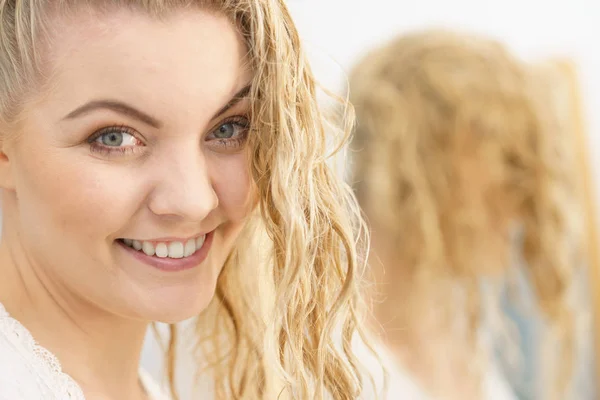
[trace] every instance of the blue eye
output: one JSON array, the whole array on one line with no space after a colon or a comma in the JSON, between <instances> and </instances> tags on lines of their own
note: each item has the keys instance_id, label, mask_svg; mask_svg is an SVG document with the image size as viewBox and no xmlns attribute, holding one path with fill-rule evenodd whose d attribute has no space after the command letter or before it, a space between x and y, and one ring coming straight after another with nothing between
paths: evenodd
<instances>
[{"instance_id":1,"label":"blue eye","mask_svg":"<svg viewBox=\"0 0 600 400\"><path fill-rule=\"evenodd\" d=\"M219 139L228 139L233 137L236 133L236 128L239 128L239 124L234 123L230 122L231 123L227 123L223 124L217 128L214 132L215 137Z\"/></svg>"},{"instance_id":2,"label":"blue eye","mask_svg":"<svg viewBox=\"0 0 600 400\"><path fill-rule=\"evenodd\" d=\"M237 116L224 121L208 134L205 140L211 147L231 150L242 147L246 141L248 134L250 122L247 117L241 116Z\"/></svg>"},{"instance_id":3,"label":"blue eye","mask_svg":"<svg viewBox=\"0 0 600 400\"><path fill-rule=\"evenodd\" d=\"M237 117L234 119L223 123L214 130L209 136L209 138L214 139L224 140L233 139L243 135L247 132L249 124L248 119L243 117Z\"/></svg>"},{"instance_id":4,"label":"blue eye","mask_svg":"<svg viewBox=\"0 0 600 400\"><path fill-rule=\"evenodd\" d=\"M144 150L145 144L138 137L139 134L131 128L124 126L111 126L96 131L87 141L92 152L100 154L105 157L111 157L117 155L131 155Z\"/></svg>"},{"instance_id":5,"label":"blue eye","mask_svg":"<svg viewBox=\"0 0 600 400\"><path fill-rule=\"evenodd\" d=\"M124 134L121 132L112 132L110 133L104 134L101 136L99 138L103 145L114 147L117 147L124 143Z\"/></svg>"},{"instance_id":6,"label":"blue eye","mask_svg":"<svg viewBox=\"0 0 600 400\"><path fill-rule=\"evenodd\" d=\"M104 132L100 132L100 134L96 136L94 142L101 145L108 147L135 146L140 144L139 140L132 134L127 132L125 129L120 129L110 128Z\"/></svg>"}]
</instances>

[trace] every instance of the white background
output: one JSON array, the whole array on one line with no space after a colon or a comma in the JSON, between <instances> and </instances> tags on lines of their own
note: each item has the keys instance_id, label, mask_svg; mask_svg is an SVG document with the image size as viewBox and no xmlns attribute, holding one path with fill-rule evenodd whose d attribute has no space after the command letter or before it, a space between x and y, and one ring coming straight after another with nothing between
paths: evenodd
<instances>
[{"instance_id":1,"label":"white background","mask_svg":"<svg viewBox=\"0 0 600 400\"><path fill-rule=\"evenodd\" d=\"M578 64L585 98L587 123L596 179L597 196L600 200L600 70L600 0L355 0L288 0L289 6L311 57L318 78L332 90L344 87L344 75L365 51L409 30L436 27L454 28L488 35L501 41L525 61L534 61L547 57L564 56L571 58Z\"/></svg>"},{"instance_id":2,"label":"white background","mask_svg":"<svg viewBox=\"0 0 600 400\"><path fill-rule=\"evenodd\" d=\"M590 151L595 172L597 193L600 200L600 118L596 110L600 111L600 7L600 0L416 0L412 1L392 0L288 0L289 6L312 59L317 77L330 89L338 90L343 87L344 75L356 60L369 48L408 30L434 26L440 26L484 33L502 41L521 57L532 61L549 56L567 56L576 61L580 70L585 101L589 134ZM146 348L142 363L154 373L158 373L161 356L156 346L150 342Z\"/></svg>"}]
</instances>

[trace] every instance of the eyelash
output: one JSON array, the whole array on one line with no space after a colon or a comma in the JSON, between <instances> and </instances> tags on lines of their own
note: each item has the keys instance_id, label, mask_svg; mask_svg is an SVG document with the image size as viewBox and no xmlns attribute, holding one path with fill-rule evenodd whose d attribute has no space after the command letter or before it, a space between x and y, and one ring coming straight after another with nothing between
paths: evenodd
<instances>
[{"instance_id":1,"label":"eyelash","mask_svg":"<svg viewBox=\"0 0 600 400\"><path fill-rule=\"evenodd\" d=\"M118 125L102 128L94 133L87 141L92 152L96 153L100 153L105 156L110 156L114 155L121 156L132 155L141 150L146 145L138 146L128 146L116 147L103 145L96 142L98 138L111 133L129 134L141 142L139 135L134 129L124 125ZM223 138L205 139L206 142L215 142L217 146L227 150L231 150L242 147L247 140L250 123L247 117L243 116L234 116L224 120L209 133L209 136L222 126L227 124L238 125L242 131L236 138Z\"/></svg>"},{"instance_id":2,"label":"eyelash","mask_svg":"<svg viewBox=\"0 0 600 400\"><path fill-rule=\"evenodd\" d=\"M209 136L222 126L227 124L238 125L242 131L240 133L238 137L225 139L224 138L206 139L204 141L211 142L216 142L218 146L226 149L231 150L242 147L245 143L248 137L248 133L250 129L250 122L248 117L242 116L232 116L234 117L227 118L217 125L215 129L210 132Z\"/></svg>"},{"instance_id":3,"label":"eyelash","mask_svg":"<svg viewBox=\"0 0 600 400\"><path fill-rule=\"evenodd\" d=\"M115 147L102 145L96 142L97 139L107 134L114 133L129 134L141 142L139 135L134 129L124 125L118 125L116 126L111 126L102 128L94 133L88 140L89 145L92 152L100 153L106 156L113 155L131 155L143 149L140 148L146 146L131 146Z\"/></svg>"}]
</instances>

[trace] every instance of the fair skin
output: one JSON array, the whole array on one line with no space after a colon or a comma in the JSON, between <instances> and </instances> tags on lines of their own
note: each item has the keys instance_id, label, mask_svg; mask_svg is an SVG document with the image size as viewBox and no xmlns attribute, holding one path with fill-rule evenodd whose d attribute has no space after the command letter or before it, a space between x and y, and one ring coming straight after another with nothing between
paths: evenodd
<instances>
[{"instance_id":1,"label":"fair skin","mask_svg":"<svg viewBox=\"0 0 600 400\"><path fill-rule=\"evenodd\" d=\"M30 100L14 135L3 137L0 162L0 183L3 189L3 237L0 245L0 302L26 326L41 345L51 350L60 359L64 371L79 383L88 399L139 399L145 396L138 382L138 360L149 321L176 322L201 313L213 297L218 276L252 208L251 182L245 148L249 103L245 91L239 100L236 96L253 78L245 64L245 44L227 18L201 10L175 12L160 20L133 11L117 10L100 15L91 11L74 13L69 19L57 16L49 51L44 54L51 70L50 81L43 93ZM150 256L131 248L123 238L153 244L158 254L159 244L211 242L202 258L194 266L175 255L172 264L157 255ZM114 106L116 100L145 114ZM112 105L89 102L110 100ZM163 259L156 266L150 257Z\"/></svg>"}]
</instances>

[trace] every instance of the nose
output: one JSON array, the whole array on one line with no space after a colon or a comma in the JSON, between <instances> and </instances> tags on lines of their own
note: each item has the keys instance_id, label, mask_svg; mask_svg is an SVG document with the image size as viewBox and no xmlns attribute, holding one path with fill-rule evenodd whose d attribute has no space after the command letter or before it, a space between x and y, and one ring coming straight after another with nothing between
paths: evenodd
<instances>
[{"instance_id":1,"label":"nose","mask_svg":"<svg viewBox=\"0 0 600 400\"><path fill-rule=\"evenodd\" d=\"M198 148L192 150L188 148L186 151L179 151L164 159L162 163L155 170L156 183L150 196L148 207L155 215L176 218L181 220L198 222L203 220L206 216L218 206L218 197L213 187L210 176L206 159Z\"/></svg>"}]
</instances>

